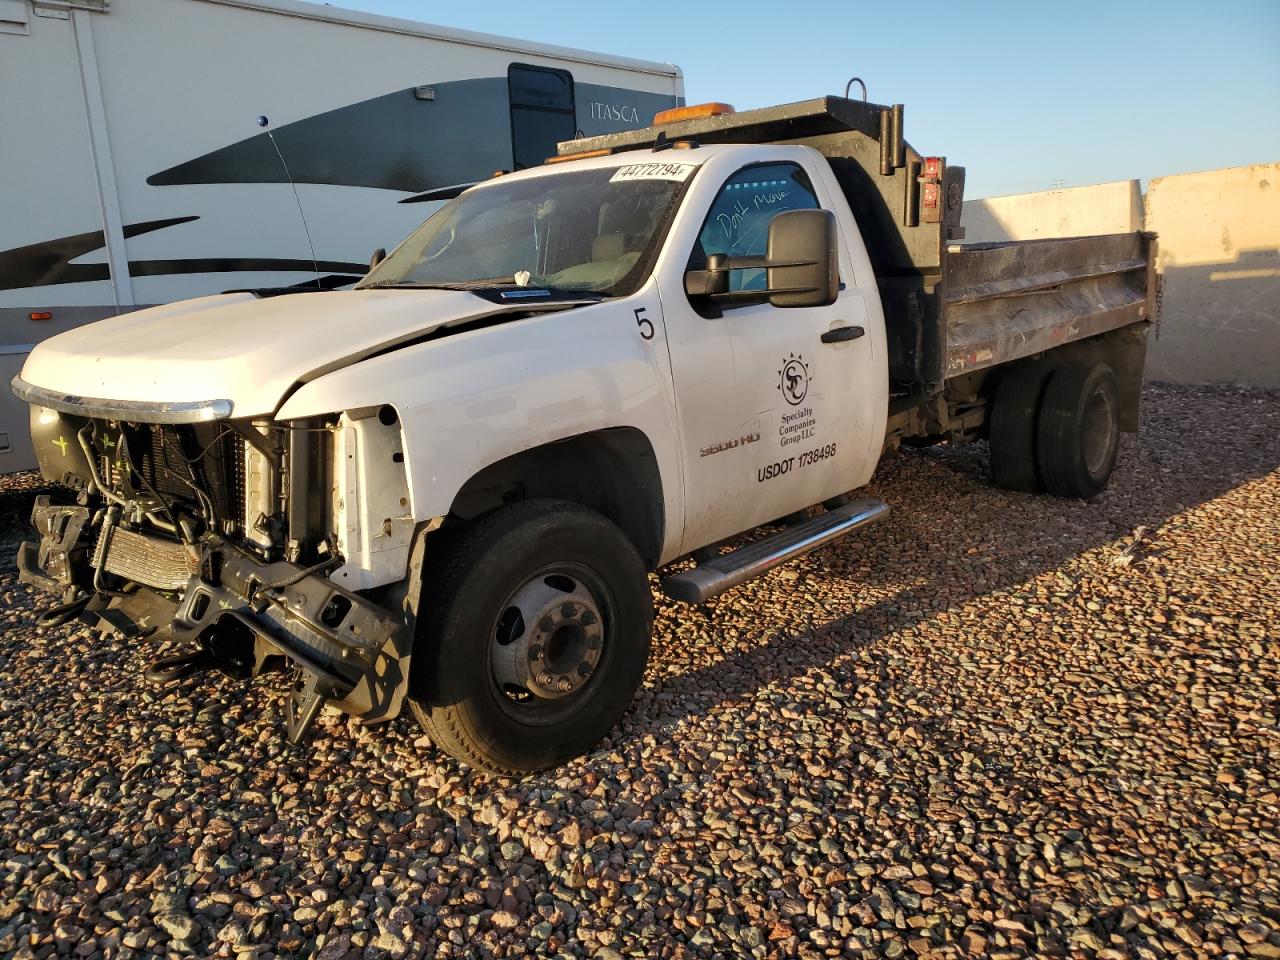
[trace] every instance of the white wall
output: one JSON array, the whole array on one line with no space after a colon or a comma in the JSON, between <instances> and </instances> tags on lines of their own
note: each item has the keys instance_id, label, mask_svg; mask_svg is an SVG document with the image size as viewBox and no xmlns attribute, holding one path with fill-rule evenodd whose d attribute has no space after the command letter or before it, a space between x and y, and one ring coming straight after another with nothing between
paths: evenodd
<instances>
[{"instance_id":1,"label":"white wall","mask_svg":"<svg viewBox=\"0 0 1280 960\"><path fill-rule=\"evenodd\" d=\"M965 202L962 217L967 243L1087 235L1148 229L1159 234L1158 263L1164 286L1158 334L1151 339L1146 374L1151 379L1188 383L1225 382L1280 389L1280 162L1156 178L1151 181L1144 201L1137 180Z\"/></svg>"},{"instance_id":2,"label":"white wall","mask_svg":"<svg viewBox=\"0 0 1280 960\"><path fill-rule=\"evenodd\" d=\"M1139 181L1129 180L1081 187L966 201L963 206L962 223L966 230L965 242L987 242L1028 239L1085 236L1141 230L1143 211Z\"/></svg>"},{"instance_id":3,"label":"white wall","mask_svg":"<svg viewBox=\"0 0 1280 960\"><path fill-rule=\"evenodd\" d=\"M1159 334L1149 352L1148 377L1186 383L1221 381L1280 389L1280 162L1158 178L1150 182L1146 200L1146 227L1160 234L1158 264L1165 280Z\"/></svg>"}]
</instances>

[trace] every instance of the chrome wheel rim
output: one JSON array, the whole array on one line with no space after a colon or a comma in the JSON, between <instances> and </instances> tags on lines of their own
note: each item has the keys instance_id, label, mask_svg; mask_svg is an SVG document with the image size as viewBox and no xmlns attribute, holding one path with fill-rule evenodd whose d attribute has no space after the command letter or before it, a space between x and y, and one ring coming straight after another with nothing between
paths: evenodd
<instances>
[{"instance_id":1,"label":"chrome wheel rim","mask_svg":"<svg viewBox=\"0 0 1280 960\"><path fill-rule=\"evenodd\" d=\"M584 694L605 656L608 619L600 599L602 586L587 569L564 565L540 571L512 592L499 611L490 634L489 647L490 674L496 694L506 710L523 720L552 719L548 714L561 712Z\"/></svg>"}]
</instances>

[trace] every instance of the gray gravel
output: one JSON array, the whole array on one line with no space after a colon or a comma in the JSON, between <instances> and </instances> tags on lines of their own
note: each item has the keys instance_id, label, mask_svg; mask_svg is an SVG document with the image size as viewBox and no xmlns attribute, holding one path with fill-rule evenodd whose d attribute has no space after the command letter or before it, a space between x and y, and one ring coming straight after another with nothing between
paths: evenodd
<instances>
[{"instance_id":1,"label":"gray gravel","mask_svg":"<svg viewBox=\"0 0 1280 960\"><path fill-rule=\"evenodd\" d=\"M454 956L1032 956L1280 958L1280 394L1150 387L1142 437L1126 439L1114 485L1092 505L999 492L987 486L984 448L941 448L888 458L870 491L896 506L891 519L864 536L800 561L701 609L660 605L653 657L641 698L612 738L588 757L527 783L487 780L435 752L407 717L378 729L326 714L304 748L282 743L279 692L208 675L158 693L140 678L148 651L119 649L71 626L38 637L29 626L36 598L16 582L11 562L36 480L9 477L0 498L0 954L22 956Z\"/></svg>"}]
</instances>

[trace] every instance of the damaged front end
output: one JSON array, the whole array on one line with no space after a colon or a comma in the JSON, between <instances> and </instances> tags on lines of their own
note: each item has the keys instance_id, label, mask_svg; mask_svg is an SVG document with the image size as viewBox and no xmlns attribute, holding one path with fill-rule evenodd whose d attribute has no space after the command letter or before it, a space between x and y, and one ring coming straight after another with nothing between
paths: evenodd
<instances>
[{"instance_id":1,"label":"damaged front end","mask_svg":"<svg viewBox=\"0 0 1280 960\"><path fill-rule=\"evenodd\" d=\"M390 408L289 423L234 420L228 403L150 406L61 397L15 380L15 391L32 405L32 436L43 476L61 487L58 493L38 497L31 518L41 540L20 545L19 577L60 600L41 620L47 625L76 617L127 640L174 641L187 652L152 663L148 677L168 682L206 665L245 678L281 669L292 675L285 719L290 740L299 741L325 702L371 722L396 716L408 688L408 663L416 617L423 536L408 514L398 422Z\"/></svg>"}]
</instances>

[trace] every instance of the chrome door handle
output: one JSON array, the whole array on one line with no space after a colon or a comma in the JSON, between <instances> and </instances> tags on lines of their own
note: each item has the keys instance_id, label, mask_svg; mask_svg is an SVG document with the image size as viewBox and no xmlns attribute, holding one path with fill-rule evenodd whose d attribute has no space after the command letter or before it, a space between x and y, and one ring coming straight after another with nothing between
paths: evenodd
<instances>
[{"instance_id":1,"label":"chrome door handle","mask_svg":"<svg viewBox=\"0 0 1280 960\"><path fill-rule=\"evenodd\" d=\"M865 329L858 325L849 325L830 329L821 335L821 342L826 343L834 343L850 341L862 337L865 333Z\"/></svg>"}]
</instances>

